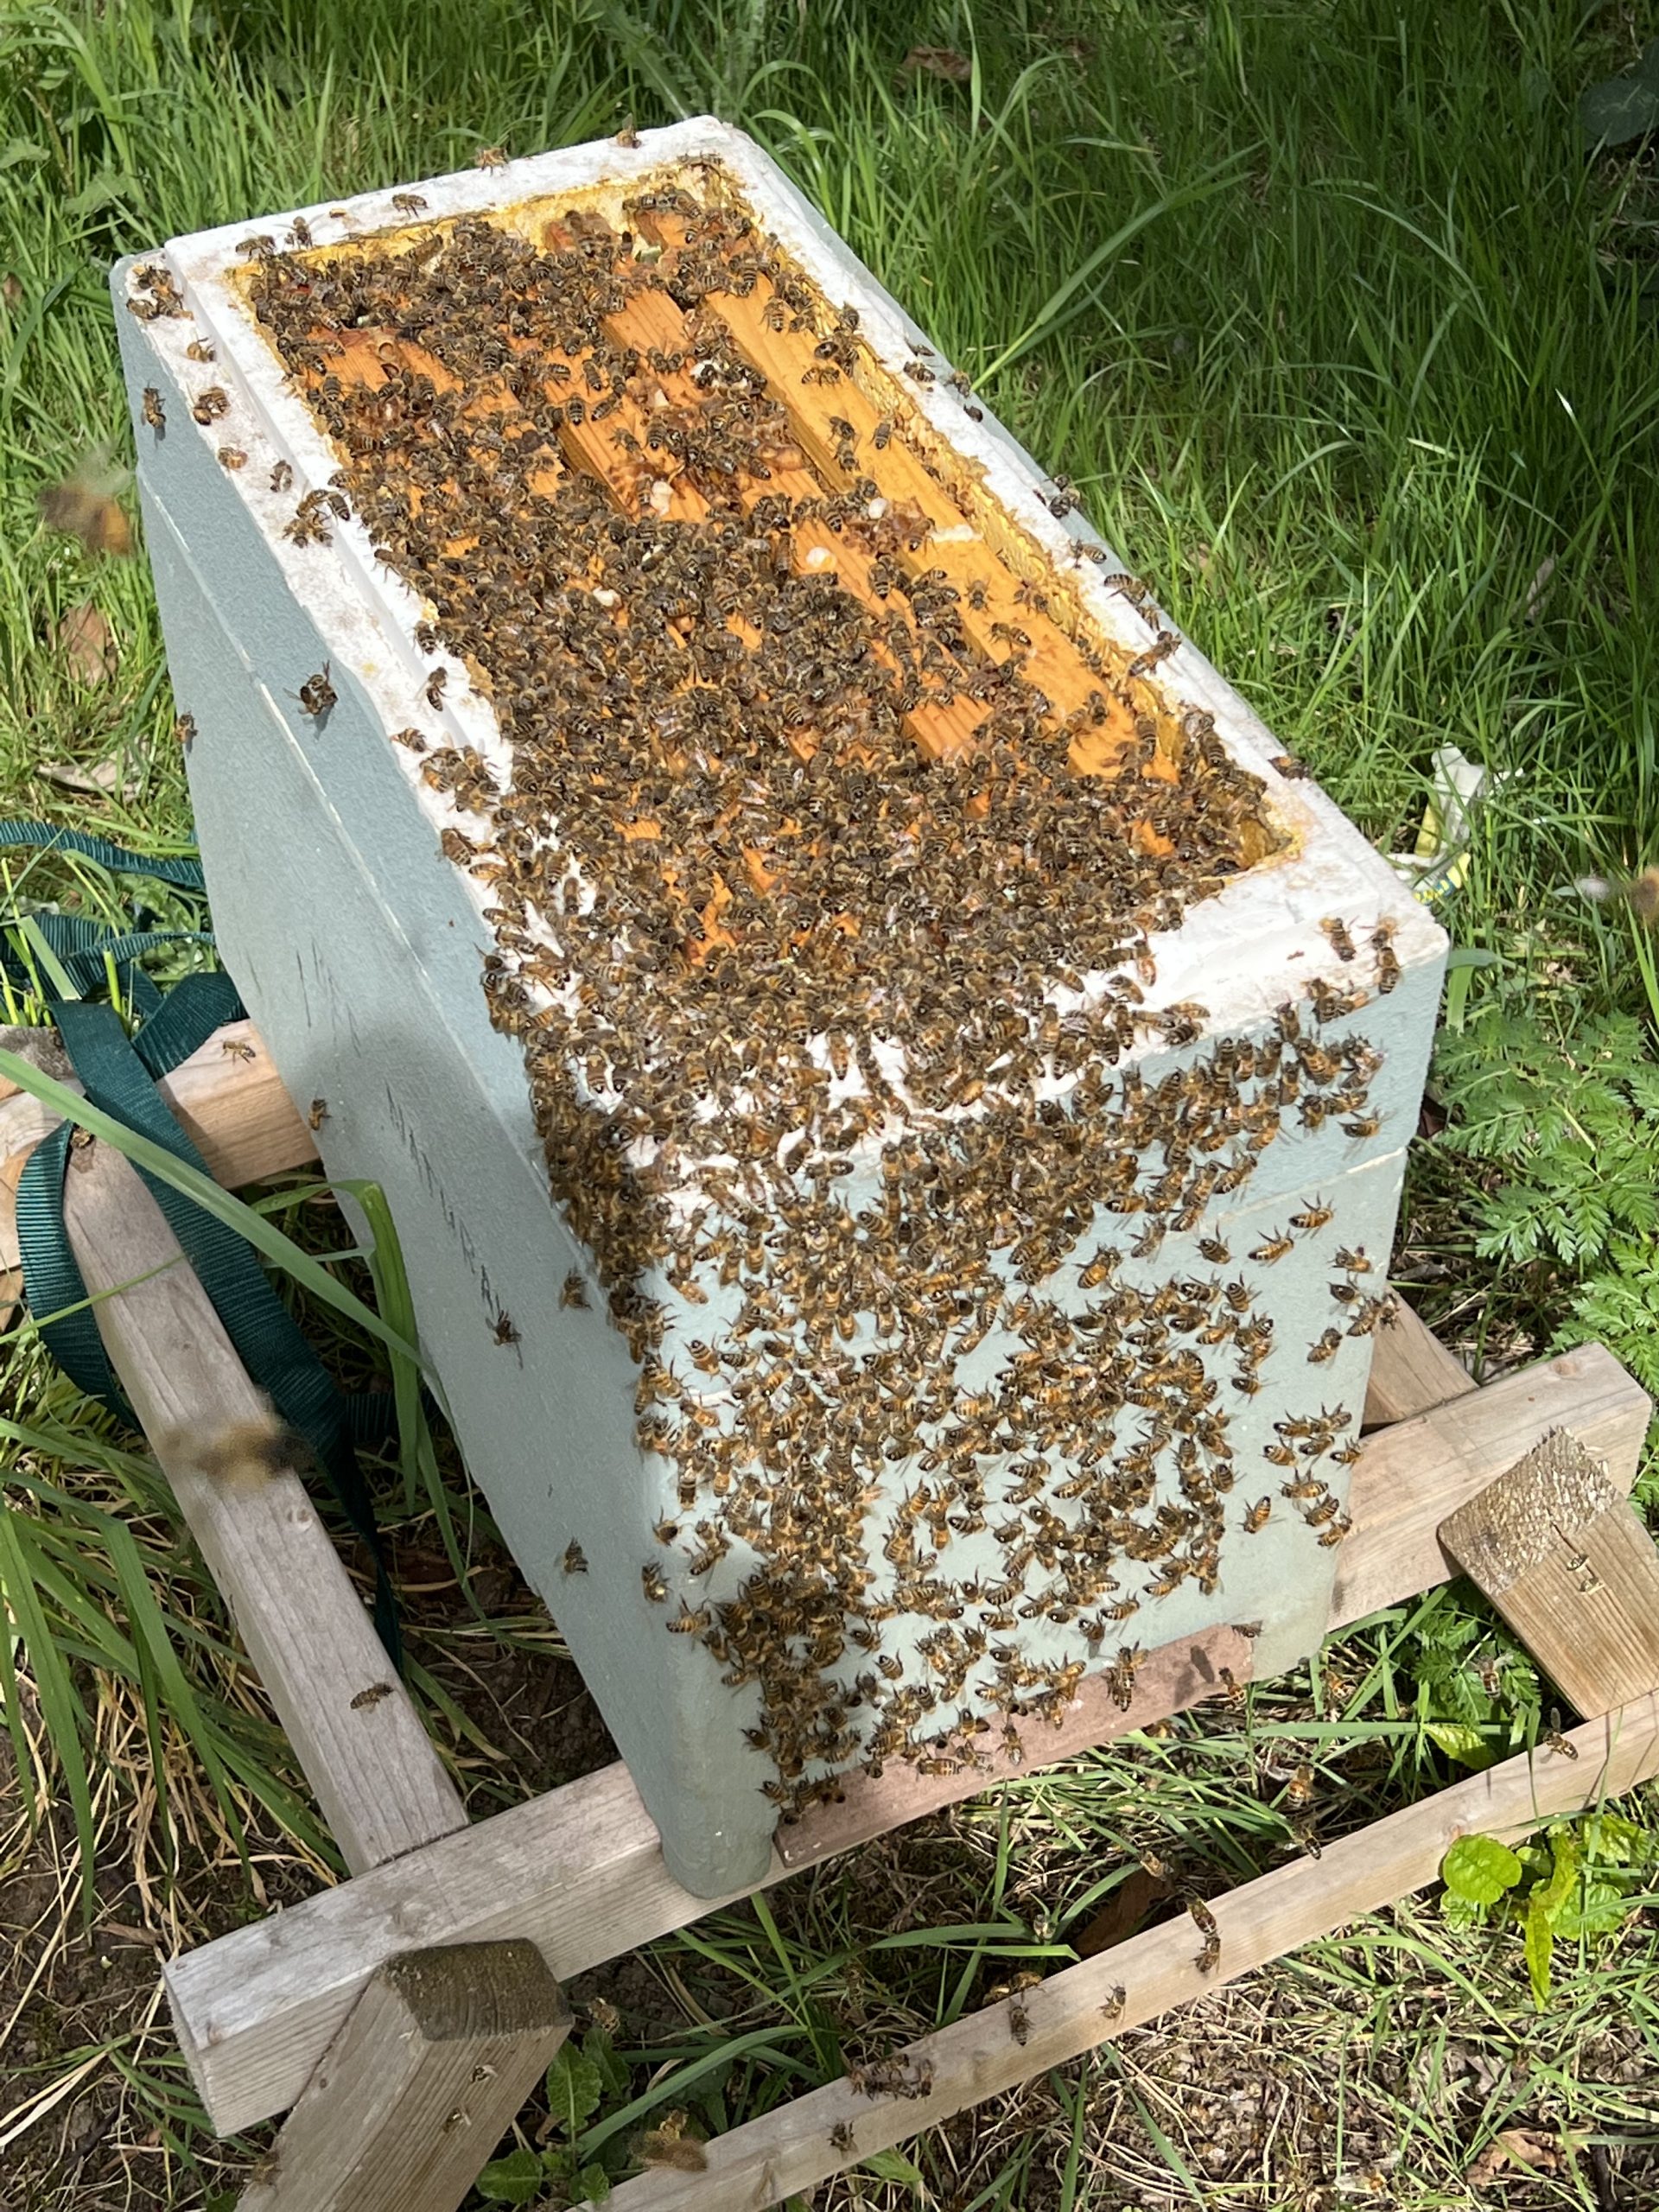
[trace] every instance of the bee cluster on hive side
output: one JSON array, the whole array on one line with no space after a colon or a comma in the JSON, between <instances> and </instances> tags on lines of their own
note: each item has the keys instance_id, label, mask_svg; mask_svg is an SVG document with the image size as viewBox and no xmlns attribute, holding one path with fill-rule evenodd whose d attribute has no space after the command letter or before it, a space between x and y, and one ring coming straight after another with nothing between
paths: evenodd
<instances>
[{"instance_id":1,"label":"bee cluster on hive side","mask_svg":"<svg viewBox=\"0 0 1659 2212\"><path fill-rule=\"evenodd\" d=\"M1277 1347L1260 1274L1332 1220L1313 1203L1233 1253L1218 1225L1288 1126L1373 1134L1379 1054L1352 1025L1365 1000L1351 935L1329 932L1342 981L1317 978L1257 1033L1210 1039L1193 1004L1153 1008L1150 940L1274 848L1257 779L1234 763L1207 716L1161 707L1145 679L1174 645L1141 586L1111 578L1155 632L1140 655L1060 630L1046 595L971 533L905 427L898 395L879 385L857 332L741 209L645 192L625 226L572 208L533 242L471 216L346 252L270 252L251 240L247 296L343 461L286 534L297 547L353 512L429 611L419 645L449 657L421 686L443 714L454 666L489 700L512 758L505 779L474 749L411 728L395 733L459 819L442 836L449 858L487 886L495 937L483 974L492 1021L521 1042L554 1190L639 1363L639 1443L665 1464L666 1514L639 1573L671 1632L695 1637L758 1696L765 1787L790 1815L855 1759L934 1770L1018 1753L1032 1714L1058 1719L1087 1669L1128 1708L1159 1600L1190 1583L1213 1593L1224 1541L1268 1525L1274 1499L1253 1493L1263 1458L1323 1545L1346 1526L1332 1478L1352 1457L1353 1413L1323 1405L1281 1421L1247 1468L1229 1434L1270 1356L1322 1365L1387 1307L1363 1253L1341 1251L1332 1280L1332 1320L1310 1346ZM1371 982L1387 991L1399 973L1386 933L1372 936Z\"/></svg>"}]
</instances>

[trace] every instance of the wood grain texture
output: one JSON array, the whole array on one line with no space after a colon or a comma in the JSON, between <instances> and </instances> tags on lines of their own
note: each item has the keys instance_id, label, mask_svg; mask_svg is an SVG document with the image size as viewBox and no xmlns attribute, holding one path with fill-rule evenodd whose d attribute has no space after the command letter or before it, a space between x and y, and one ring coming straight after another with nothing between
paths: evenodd
<instances>
[{"instance_id":1,"label":"wood grain texture","mask_svg":"<svg viewBox=\"0 0 1659 2212\"><path fill-rule=\"evenodd\" d=\"M569 2029L570 2013L535 1947L520 1940L404 1953L379 1968L321 2063L309 2088L283 2130L273 2158L243 2194L238 2212L454 2212Z\"/></svg>"},{"instance_id":2,"label":"wood grain texture","mask_svg":"<svg viewBox=\"0 0 1659 2212\"><path fill-rule=\"evenodd\" d=\"M348 1866L360 1872L465 1825L461 1803L380 1644L371 1619L300 1479L284 1471L253 1489L229 1489L194 1467L192 1452L233 1424L261 1418L264 1406L156 1204L125 1160L97 1142L73 1151L66 1182L66 1223L90 1293L114 1292L94 1308L108 1353L222 1594Z\"/></svg>"},{"instance_id":3,"label":"wood grain texture","mask_svg":"<svg viewBox=\"0 0 1659 2212\"><path fill-rule=\"evenodd\" d=\"M1456 1357L1442 1344L1411 1307L1397 1299L1394 1322L1374 1333L1372 1363L1362 1422L1368 1430L1412 1418L1454 1397L1474 1391L1478 1387Z\"/></svg>"},{"instance_id":4,"label":"wood grain texture","mask_svg":"<svg viewBox=\"0 0 1659 2212\"><path fill-rule=\"evenodd\" d=\"M620 2185L608 2201L614 2212L754 2212L812 2187L877 2151L892 2147L984 2099L1009 2088L1433 1882L1450 1842L1472 1832L1519 1838L1548 1819L1621 1794L1659 1770L1659 1698L1649 1697L1575 1730L1567 1740L1577 1758L1546 1748L1502 1764L1325 1847L1321 1859L1294 1861L1210 1902L1221 1938L1219 1963L1208 1975L1199 1968L1199 1932L1186 1916L1164 1923L891 2054L880 2075L902 2089L841 2079L706 2144L707 2171L696 2175L653 2171Z\"/></svg>"},{"instance_id":5,"label":"wood grain texture","mask_svg":"<svg viewBox=\"0 0 1659 2212\"><path fill-rule=\"evenodd\" d=\"M171 1962L166 1978L180 2039L216 2128L230 2133L287 2108L377 1966L407 1946L521 1935L535 1942L561 1980L702 1916L715 1906L683 1891L665 1872L653 1827L620 1764L491 1819ZM1647 1398L1603 1350L1567 1354L1366 1441L1356 1472L1356 1529L1342 1549L1352 1605L1341 1621L1433 1586L1452 1573L1435 1533L1448 1503L1471 1496L1550 1428L1567 1423L1588 1437L1627 1486L1647 1419ZM824 1850L815 1849L810 1816L790 1839L795 1864L843 1847L864 1832L852 1796L846 1827L834 1838L842 1808L823 1808ZM976 1777L946 1777L959 1798L982 1786ZM767 1882L789 1872L777 1854Z\"/></svg>"},{"instance_id":6,"label":"wood grain texture","mask_svg":"<svg viewBox=\"0 0 1659 2212\"><path fill-rule=\"evenodd\" d=\"M1459 1571L1440 1544L1439 1528L1449 1513L1479 1492L1553 1428L1567 1427L1606 1464L1622 1494L1630 1489L1651 1409L1646 1395L1603 1347L1587 1345L1516 1373L1368 1437L1355 1468L1350 1508L1356 1527L1339 1555L1330 1626L1332 1630L1433 1586Z\"/></svg>"},{"instance_id":7,"label":"wood grain texture","mask_svg":"<svg viewBox=\"0 0 1659 2212\"><path fill-rule=\"evenodd\" d=\"M219 2133L231 2133L292 2105L370 1977L383 1961L410 1948L521 1936L532 1942L561 1981L715 1910L723 1900L696 1897L674 1882L663 1864L657 1833L620 1762L374 1870L172 1961L163 1969L181 2044ZM788 1871L774 1858L768 1884Z\"/></svg>"},{"instance_id":8,"label":"wood grain texture","mask_svg":"<svg viewBox=\"0 0 1659 2212\"><path fill-rule=\"evenodd\" d=\"M1440 1525L1443 1546L1487 1595L1576 1711L1594 1717L1659 1688L1659 1553L1642 1519L1601 1463L1566 1432L1554 1432Z\"/></svg>"}]
</instances>

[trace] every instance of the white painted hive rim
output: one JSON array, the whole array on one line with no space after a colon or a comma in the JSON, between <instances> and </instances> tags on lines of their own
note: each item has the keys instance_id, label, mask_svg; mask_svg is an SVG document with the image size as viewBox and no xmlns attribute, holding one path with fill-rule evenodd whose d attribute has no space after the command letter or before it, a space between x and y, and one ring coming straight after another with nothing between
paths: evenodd
<instances>
[{"instance_id":1,"label":"white painted hive rim","mask_svg":"<svg viewBox=\"0 0 1659 2212\"><path fill-rule=\"evenodd\" d=\"M709 117L640 134L632 149L609 139L417 183L424 205L416 217L394 207L391 188L173 239L164 250L194 321L157 319L145 331L189 393L214 383L235 386L233 415L201 434L210 445L232 437L250 456L233 480L294 591L391 730L415 721L436 738L475 747L505 784L512 775L512 749L460 664L419 650L413 632L428 610L417 594L376 559L368 533L356 518L335 526L333 543L300 550L281 536L300 493L327 482L340 464L306 403L291 385L235 282L238 243L263 225L285 227L301 217L321 246L601 187L636 188L654 174L705 160L721 162L762 220L830 300L858 308L861 338L895 375L920 344L916 324L860 265L772 160L747 136ZM1267 809L1287 847L1186 911L1178 931L1153 938L1158 976L1145 995L1147 1010L1194 1000L1207 1009L1206 1035L1252 1026L1320 973L1344 981L1320 922L1338 915L1357 934L1390 920L1402 968L1437 963L1445 935L1376 851L1317 785L1285 779L1271 764L1279 747L1258 715L1185 639L1160 669L1160 685L1175 702L1209 711L1225 751L1267 785ZM1099 565L1080 558L1079 546L1103 543L1079 516L1057 519L1047 507L1052 483L989 414L976 422L941 372L932 385L910 391L911 403L936 432L982 472L983 484L1049 559L1066 568L1084 612L1107 636L1135 652L1146 644L1137 615L1101 578L1125 566L1114 551ZM393 747L418 804L437 831L467 818L420 779L418 757ZM420 699L425 676L446 661L451 681L436 715ZM212 340L219 359L200 367L183 350L193 328ZM269 490L270 467L281 459L291 464L296 482L282 495ZM461 870L486 931L488 888ZM1063 1011L1078 1001L1058 985L1052 995Z\"/></svg>"}]
</instances>

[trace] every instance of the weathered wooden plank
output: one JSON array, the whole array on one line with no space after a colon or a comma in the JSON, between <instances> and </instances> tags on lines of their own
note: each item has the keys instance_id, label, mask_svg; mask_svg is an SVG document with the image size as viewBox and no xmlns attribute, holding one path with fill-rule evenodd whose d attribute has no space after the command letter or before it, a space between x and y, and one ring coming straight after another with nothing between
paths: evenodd
<instances>
[{"instance_id":1,"label":"weathered wooden plank","mask_svg":"<svg viewBox=\"0 0 1659 2212\"><path fill-rule=\"evenodd\" d=\"M1433 1333L1412 1308L1397 1300L1392 1325L1377 1330L1373 1336L1373 1358L1363 1413L1363 1426L1370 1429L1414 1417L1450 1399L1473 1391L1478 1387L1456 1357Z\"/></svg>"},{"instance_id":2,"label":"weathered wooden plank","mask_svg":"<svg viewBox=\"0 0 1659 2212\"><path fill-rule=\"evenodd\" d=\"M404 1953L379 1967L317 2069L314 2080L283 2128L272 2158L241 2196L238 2212L454 2212L569 2030L570 2012L535 1947L519 1940Z\"/></svg>"},{"instance_id":3,"label":"weathered wooden plank","mask_svg":"<svg viewBox=\"0 0 1659 2212\"><path fill-rule=\"evenodd\" d=\"M267 1410L154 1199L119 1153L99 1143L74 1149L66 1182L66 1220L89 1293L114 1292L95 1307L105 1346L346 1861L358 1872L465 1826L463 1808L302 1483L292 1471L279 1471L255 1486L230 1488L199 1466L202 1448L238 1424L269 1419Z\"/></svg>"},{"instance_id":4,"label":"weathered wooden plank","mask_svg":"<svg viewBox=\"0 0 1659 2212\"><path fill-rule=\"evenodd\" d=\"M1553 1427L1566 1427L1606 1464L1622 1491L1630 1489L1651 1409L1646 1395L1604 1348L1592 1344L1528 1368L1366 1438L1355 1471L1350 1509L1357 1527L1340 1555L1330 1625L1333 1630L1448 1580L1459 1569L1441 1547L1438 1528L1448 1514L1484 1488Z\"/></svg>"},{"instance_id":5,"label":"weathered wooden plank","mask_svg":"<svg viewBox=\"0 0 1659 2212\"><path fill-rule=\"evenodd\" d=\"M1450 1842L1470 1832L1520 1837L1548 1819L1621 1794L1659 1770L1659 1697L1648 1697L1573 1732L1568 1755L1548 1748L1515 1758L1325 1847L1321 1859L1295 1860L1210 1902L1221 1949L1211 1972L1203 1970L1201 1931L1185 1916L1141 1934L1012 1998L895 2051L858 2087L847 2076L706 2144L706 2170L695 2175L656 2170L620 2185L609 2199L614 2212L756 2212L1006 2090L1433 1882Z\"/></svg>"},{"instance_id":6,"label":"weathered wooden plank","mask_svg":"<svg viewBox=\"0 0 1659 2212\"><path fill-rule=\"evenodd\" d=\"M665 1872L654 1830L624 1769L619 1765L513 1809L171 1962L166 1976L181 2041L215 2126L230 2133L288 2107L375 1967L408 1946L521 1934L534 1941L562 1980L701 1916L714 1906L681 1889ZM1336 1624L1438 1584L1452 1572L1434 1534L1447 1503L1471 1496L1554 1426L1572 1425L1629 1481L1647 1416L1647 1399L1603 1350L1571 1352L1367 1441L1356 1470L1356 1530L1343 1548L1351 1601ZM814 1822L823 1820L836 1849L864 1833L852 1793L848 1806L815 1808L789 1837L794 1863L824 1855L814 1847ZM969 1772L936 1779L935 1806L975 1794L982 1782ZM789 1871L776 1854L768 1882ZM1137 1726L1156 1717L1137 1703ZM925 1808L908 1802L901 1817Z\"/></svg>"},{"instance_id":7,"label":"weathered wooden plank","mask_svg":"<svg viewBox=\"0 0 1659 2212\"><path fill-rule=\"evenodd\" d=\"M1601 1462L1564 1431L1548 1437L1440 1526L1440 1541L1486 1594L1577 1712L1592 1718L1659 1688L1659 1553L1643 1521Z\"/></svg>"}]
</instances>

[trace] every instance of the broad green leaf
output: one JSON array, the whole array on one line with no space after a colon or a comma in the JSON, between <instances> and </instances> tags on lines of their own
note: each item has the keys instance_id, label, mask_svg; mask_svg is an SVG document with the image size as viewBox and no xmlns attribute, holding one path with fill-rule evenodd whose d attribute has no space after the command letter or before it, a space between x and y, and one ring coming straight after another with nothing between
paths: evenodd
<instances>
[{"instance_id":1,"label":"broad green leaf","mask_svg":"<svg viewBox=\"0 0 1659 2212\"><path fill-rule=\"evenodd\" d=\"M46 149L35 142L14 136L0 150L0 172L22 164L36 166L50 158Z\"/></svg>"},{"instance_id":2,"label":"broad green leaf","mask_svg":"<svg viewBox=\"0 0 1659 2212\"><path fill-rule=\"evenodd\" d=\"M1434 1721L1425 1724L1425 1732L1441 1751L1474 1770L1493 1764L1497 1753L1483 1732L1472 1726L1451 1721Z\"/></svg>"},{"instance_id":3,"label":"broad green leaf","mask_svg":"<svg viewBox=\"0 0 1659 2212\"><path fill-rule=\"evenodd\" d=\"M1531 1894L1529 1909L1535 1908L1553 1929L1576 1885L1580 1864L1580 1846L1570 1833L1561 1832L1552 1836L1553 1864L1548 1879Z\"/></svg>"},{"instance_id":4,"label":"broad green leaf","mask_svg":"<svg viewBox=\"0 0 1659 2212\"><path fill-rule=\"evenodd\" d=\"M552 2119L573 2139L583 2121L598 2107L603 2094L603 2081L598 2066L577 2046L569 2040L562 2046L546 2072L546 2089Z\"/></svg>"},{"instance_id":5,"label":"broad green leaf","mask_svg":"<svg viewBox=\"0 0 1659 2212\"><path fill-rule=\"evenodd\" d=\"M859 2161L860 2167L885 2181L897 2183L919 2191L925 2187L924 2177L914 2164L897 2151L889 2149L874 2152Z\"/></svg>"},{"instance_id":6,"label":"broad green leaf","mask_svg":"<svg viewBox=\"0 0 1659 2212\"><path fill-rule=\"evenodd\" d=\"M1548 1914L1542 1909L1544 1892L1536 1891L1529 1901L1524 1926L1524 1946L1529 1980L1535 2005L1541 2012L1547 2005L1552 1982L1554 1932Z\"/></svg>"},{"instance_id":7,"label":"broad green leaf","mask_svg":"<svg viewBox=\"0 0 1659 2212\"><path fill-rule=\"evenodd\" d=\"M583 2193L580 2201L594 2203L604 2202L611 2196L613 2185L610 2177L602 2165L597 2163L591 2163L582 2167L576 2177L576 2184Z\"/></svg>"},{"instance_id":8,"label":"broad green leaf","mask_svg":"<svg viewBox=\"0 0 1659 2212\"><path fill-rule=\"evenodd\" d=\"M1615 1883L1591 1878L1581 1885L1576 1895L1570 1897L1554 1923L1555 1935L1571 1942L1580 1938L1615 1933L1624 1926L1634 1909L1624 1891Z\"/></svg>"},{"instance_id":9,"label":"broad green leaf","mask_svg":"<svg viewBox=\"0 0 1659 2212\"><path fill-rule=\"evenodd\" d=\"M1656 1839L1636 1823L1619 1815L1604 1811L1589 1816L1582 1824L1581 1839L1585 1858L1592 1866L1600 1860L1617 1865L1633 1866L1646 1864L1655 1856Z\"/></svg>"},{"instance_id":10,"label":"broad green leaf","mask_svg":"<svg viewBox=\"0 0 1659 2212\"><path fill-rule=\"evenodd\" d=\"M1579 115L1584 138L1588 147L1623 145L1641 138L1659 128L1659 86L1637 75L1606 79L1586 89L1579 100Z\"/></svg>"},{"instance_id":11,"label":"broad green leaf","mask_svg":"<svg viewBox=\"0 0 1659 2212\"><path fill-rule=\"evenodd\" d=\"M620 2094L628 2086L628 2073L616 2056L611 2037L603 2027L594 2025L584 2034L582 2044L582 2055L597 2069L605 2089L613 2094Z\"/></svg>"},{"instance_id":12,"label":"broad green leaf","mask_svg":"<svg viewBox=\"0 0 1659 2212\"><path fill-rule=\"evenodd\" d=\"M541 2191L547 2175L542 2160L534 2152L521 2147L504 2158L487 2164L477 2180L479 2192L492 2201L513 2205L529 2204Z\"/></svg>"},{"instance_id":13,"label":"broad green leaf","mask_svg":"<svg viewBox=\"0 0 1659 2212\"><path fill-rule=\"evenodd\" d=\"M1522 1862L1511 1850L1494 1838L1471 1834L1457 1839L1441 1860L1440 1877L1452 1893L1478 1905L1493 1904L1520 1879L1522 1871Z\"/></svg>"}]
</instances>

